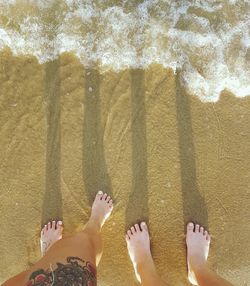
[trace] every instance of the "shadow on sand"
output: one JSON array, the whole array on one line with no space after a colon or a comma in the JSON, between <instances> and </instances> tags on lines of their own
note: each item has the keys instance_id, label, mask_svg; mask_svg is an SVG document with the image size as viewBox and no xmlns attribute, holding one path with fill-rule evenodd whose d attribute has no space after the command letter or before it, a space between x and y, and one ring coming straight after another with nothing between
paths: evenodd
<instances>
[{"instance_id":1,"label":"shadow on sand","mask_svg":"<svg viewBox=\"0 0 250 286\"><path fill-rule=\"evenodd\" d=\"M128 204L126 210L125 217L126 215L125 225L126 231L133 224L139 222L143 220L147 222L149 214L148 201L148 192L147 169L147 152L146 129L146 121L145 98L145 91L144 80L145 74L144 70L138 69L132 69L131 72L131 113L132 149L132 190L130 194Z\"/></svg>"},{"instance_id":2,"label":"shadow on sand","mask_svg":"<svg viewBox=\"0 0 250 286\"><path fill-rule=\"evenodd\" d=\"M83 179L90 206L91 205L98 190L108 193L113 198L112 186L109 174L108 173L105 156L103 140L104 130L101 120L100 91L100 75L97 69L86 69L85 95L84 100L84 113L83 136Z\"/></svg>"},{"instance_id":3,"label":"shadow on sand","mask_svg":"<svg viewBox=\"0 0 250 286\"><path fill-rule=\"evenodd\" d=\"M46 165L46 188L43 201L42 212L42 226L50 220L52 219L57 220L62 220L63 213L62 210L62 198L60 181L61 165L61 139L60 116L60 80L59 73L60 63L59 59L54 61L46 63L46 68L45 89L47 108L47 142Z\"/></svg>"},{"instance_id":4,"label":"shadow on sand","mask_svg":"<svg viewBox=\"0 0 250 286\"><path fill-rule=\"evenodd\" d=\"M201 196L197 182L196 168L195 153L193 138L192 121L190 105L190 99L188 94L186 94L184 89L180 83L180 76L177 72L176 81L176 105L177 123L178 129L179 147L180 157L181 179L181 184L183 207L183 216L186 230L186 224L190 221L201 224L208 230L208 216L206 204L203 197Z\"/></svg>"}]
</instances>

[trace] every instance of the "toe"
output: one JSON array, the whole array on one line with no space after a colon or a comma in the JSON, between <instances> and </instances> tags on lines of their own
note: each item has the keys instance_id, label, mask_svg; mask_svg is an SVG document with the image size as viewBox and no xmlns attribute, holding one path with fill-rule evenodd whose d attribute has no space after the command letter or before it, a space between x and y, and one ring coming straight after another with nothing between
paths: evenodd
<instances>
[{"instance_id":1,"label":"toe","mask_svg":"<svg viewBox=\"0 0 250 286\"><path fill-rule=\"evenodd\" d=\"M139 226L140 225L136 224L134 226L136 232L139 232L140 230Z\"/></svg>"},{"instance_id":2,"label":"toe","mask_svg":"<svg viewBox=\"0 0 250 286\"><path fill-rule=\"evenodd\" d=\"M127 233L125 236L126 241L128 242L130 239L129 235Z\"/></svg>"},{"instance_id":3,"label":"toe","mask_svg":"<svg viewBox=\"0 0 250 286\"><path fill-rule=\"evenodd\" d=\"M187 232L193 232L194 230L194 224L191 222L189 222L187 226Z\"/></svg>"},{"instance_id":4,"label":"toe","mask_svg":"<svg viewBox=\"0 0 250 286\"><path fill-rule=\"evenodd\" d=\"M112 205L113 204L113 200L111 198L109 201L109 205Z\"/></svg>"},{"instance_id":5,"label":"toe","mask_svg":"<svg viewBox=\"0 0 250 286\"><path fill-rule=\"evenodd\" d=\"M44 226L41 231L42 236L43 235L47 229L47 225L44 225Z\"/></svg>"},{"instance_id":6,"label":"toe","mask_svg":"<svg viewBox=\"0 0 250 286\"><path fill-rule=\"evenodd\" d=\"M200 226L198 225L200 224L196 224L195 227L195 232L198 233L199 233Z\"/></svg>"},{"instance_id":7,"label":"toe","mask_svg":"<svg viewBox=\"0 0 250 286\"><path fill-rule=\"evenodd\" d=\"M134 226L133 225L130 229L131 233L132 234L136 233L135 232Z\"/></svg>"},{"instance_id":8,"label":"toe","mask_svg":"<svg viewBox=\"0 0 250 286\"><path fill-rule=\"evenodd\" d=\"M200 228L200 232L203 236L204 234L204 227L201 226Z\"/></svg>"},{"instance_id":9,"label":"toe","mask_svg":"<svg viewBox=\"0 0 250 286\"><path fill-rule=\"evenodd\" d=\"M142 221L141 226L142 231L148 231L147 225L144 221L143 223Z\"/></svg>"},{"instance_id":10,"label":"toe","mask_svg":"<svg viewBox=\"0 0 250 286\"><path fill-rule=\"evenodd\" d=\"M101 200L103 195L103 193L100 189L96 195L96 198Z\"/></svg>"},{"instance_id":11,"label":"toe","mask_svg":"<svg viewBox=\"0 0 250 286\"><path fill-rule=\"evenodd\" d=\"M107 202L108 204L111 198L109 195L106 200Z\"/></svg>"},{"instance_id":12,"label":"toe","mask_svg":"<svg viewBox=\"0 0 250 286\"><path fill-rule=\"evenodd\" d=\"M47 227L48 230L51 229L51 222L48 222Z\"/></svg>"},{"instance_id":13,"label":"toe","mask_svg":"<svg viewBox=\"0 0 250 286\"><path fill-rule=\"evenodd\" d=\"M105 194L104 194L102 199L105 200L106 200L108 196L106 192Z\"/></svg>"},{"instance_id":14,"label":"toe","mask_svg":"<svg viewBox=\"0 0 250 286\"><path fill-rule=\"evenodd\" d=\"M128 229L127 234L129 237L130 239L132 235L132 234L131 230L129 230Z\"/></svg>"},{"instance_id":15,"label":"toe","mask_svg":"<svg viewBox=\"0 0 250 286\"><path fill-rule=\"evenodd\" d=\"M56 221L53 221L52 224L52 228L55 229L56 229Z\"/></svg>"},{"instance_id":16,"label":"toe","mask_svg":"<svg viewBox=\"0 0 250 286\"><path fill-rule=\"evenodd\" d=\"M57 229L60 229L64 227L61 225L63 225L62 221L58 221L56 225Z\"/></svg>"}]
</instances>

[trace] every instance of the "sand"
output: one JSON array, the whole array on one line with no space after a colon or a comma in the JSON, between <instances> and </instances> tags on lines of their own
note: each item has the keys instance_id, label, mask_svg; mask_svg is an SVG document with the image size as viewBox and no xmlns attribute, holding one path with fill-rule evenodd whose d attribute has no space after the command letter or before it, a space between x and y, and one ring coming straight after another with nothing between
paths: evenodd
<instances>
[{"instance_id":1,"label":"sand","mask_svg":"<svg viewBox=\"0 0 250 286\"><path fill-rule=\"evenodd\" d=\"M158 270L163 279L171 285L188 285L186 274L185 224L190 220L205 225L212 235L212 240L209 263L214 270L237 286L249 285L250 277L250 230L249 226L250 210L250 175L249 171L250 153L250 97L238 98L224 90L218 103L203 103L197 98L186 93L179 83L178 75L160 65L152 65L146 70L137 69L124 71L119 73L109 72L102 74L96 69L85 69L74 55L69 53L62 54L58 60L40 65L35 57L13 56L9 49L4 49L0 55L0 137L0 173L1 181L0 204L1 213L0 220L1 229L0 236L0 283L29 267L39 259L39 233L42 225L50 219L64 219L65 236L81 229L88 219L91 204L98 189L105 191L114 197L115 207L111 217L103 228L104 254L99 268L98 280L99 286L124 285L137 285L126 249L124 234L129 226L144 219L149 224L153 255Z\"/></svg>"}]
</instances>

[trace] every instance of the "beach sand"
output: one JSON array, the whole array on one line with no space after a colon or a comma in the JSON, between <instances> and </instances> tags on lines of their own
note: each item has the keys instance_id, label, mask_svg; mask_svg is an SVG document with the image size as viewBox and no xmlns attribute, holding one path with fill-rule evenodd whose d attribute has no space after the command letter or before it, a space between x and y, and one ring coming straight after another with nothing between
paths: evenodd
<instances>
[{"instance_id":1,"label":"beach sand","mask_svg":"<svg viewBox=\"0 0 250 286\"><path fill-rule=\"evenodd\" d=\"M97 191L102 190L109 193L114 199L114 209L112 215L103 228L104 250L103 258L98 269L98 286L137 285L126 247L124 236L128 227L137 222L144 220L149 224L153 257L160 275L170 285L188 285L186 262L185 227L190 220L205 226L212 235L209 263L214 270L237 286L249 285L250 277L250 240L249 220L250 216L250 175L249 171L250 151L250 97L238 98L224 90L218 103L203 103L196 97L186 94L179 82L178 75L160 65L152 65L147 69L129 69L119 73L107 72L102 74L96 69L85 69L74 54L64 53L57 60L40 65L34 56L13 56L9 49L0 51L0 137L0 172L1 182L0 205L1 212L0 221L0 283L33 265L40 257L39 236L41 226L51 219L62 219L65 226L65 236L83 228L88 219L92 202Z\"/></svg>"}]
</instances>

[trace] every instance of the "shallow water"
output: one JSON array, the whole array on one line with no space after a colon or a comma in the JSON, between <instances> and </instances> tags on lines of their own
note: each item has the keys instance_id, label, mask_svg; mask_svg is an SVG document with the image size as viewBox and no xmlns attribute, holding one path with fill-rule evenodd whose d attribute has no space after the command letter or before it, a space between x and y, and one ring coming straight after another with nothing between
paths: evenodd
<instances>
[{"instance_id":1,"label":"shallow water","mask_svg":"<svg viewBox=\"0 0 250 286\"><path fill-rule=\"evenodd\" d=\"M88 219L92 202L97 190L102 189L114 197L115 209L103 230L104 254L99 269L99 285L137 285L123 235L132 224L145 219L149 225L153 257L160 274L169 285L187 286L186 251L184 233L186 223L191 220L206 226L212 235L209 263L214 270L237 286L248 285L249 277L250 230L249 226L250 208L250 176L249 172L250 152L250 115L249 78L248 1L189 1L171 1L64 1L0 1L0 117L0 228L0 284L40 260L39 233L42 225L52 218L64 220L65 236L81 229Z\"/></svg>"},{"instance_id":2,"label":"shallow water","mask_svg":"<svg viewBox=\"0 0 250 286\"><path fill-rule=\"evenodd\" d=\"M36 0L30 1L0 0L0 48L6 46L10 47L14 54L35 55L41 64L54 59L67 50L76 54L85 67L96 65L103 71L111 69L117 71L135 67L147 68L151 63L158 63L166 67L170 67L175 71L180 70L182 83L190 94L196 95L203 101L217 101L222 90L226 89L239 97L250 95L250 4L249 0L205 1L172 1L166 0L124 1L90 1L71 0L55 1Z\"/></svg>"}]
</instances>

